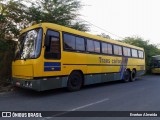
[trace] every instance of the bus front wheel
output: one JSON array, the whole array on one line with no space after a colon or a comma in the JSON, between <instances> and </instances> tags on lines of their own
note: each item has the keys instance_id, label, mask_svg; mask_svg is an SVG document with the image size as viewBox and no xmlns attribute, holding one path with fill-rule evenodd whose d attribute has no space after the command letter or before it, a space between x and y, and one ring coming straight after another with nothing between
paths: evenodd
<instances>
[{"instance_id":1,"label":"bus front wheel","mask_svg":"<svg viewBox=\"0 0 160 120\"><path fill-rule=\"evenodd\" d=\"M70 91L76 91L80 89L82 85L83 78L80 72L76 71L73 71L69 76L67 85L67 89Z\"/></svg>"}]
</instances>

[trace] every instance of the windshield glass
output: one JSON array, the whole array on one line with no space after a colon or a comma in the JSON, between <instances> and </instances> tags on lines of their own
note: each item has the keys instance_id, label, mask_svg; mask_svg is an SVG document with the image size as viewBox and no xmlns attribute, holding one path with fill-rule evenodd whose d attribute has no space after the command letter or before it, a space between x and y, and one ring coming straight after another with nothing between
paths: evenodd
<instances>
[{"instance_id":1,"label":"windshield glass","mask_svg":"<svg viewBox=\"0 0 160 120\"><path fill-rule=\"evenodd\" d=\"M160 60L154 60L153 63L153 67L155 67L159 68L160 66Z\"/></svg>"},{"instance_id":2,"label":"windshield glass","mask_svg":"<svg viewBox=\"0 0 160 120\"><path fill-rule=\"evenodd\" d=\"M42 37L42 29L34 29L29 31L28 31L24 33L21 35L20 36L18 42L18 47L16 53L16 57L14 58L19 59L28 59L37 58L40 54L41 45Z\"/></svg>"}]
</instances>

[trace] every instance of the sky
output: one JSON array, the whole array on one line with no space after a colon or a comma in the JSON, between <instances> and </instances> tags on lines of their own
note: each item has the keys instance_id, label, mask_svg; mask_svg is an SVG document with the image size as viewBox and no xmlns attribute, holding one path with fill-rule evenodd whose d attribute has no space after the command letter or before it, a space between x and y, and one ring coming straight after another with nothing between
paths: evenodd
<instances>
[{"instance_id":1,"label":"sky","mask_svg":"<svg viewBox=\"0 0 160 120\"><path fill-rule=\"evenodd\" d=\"M78 18L89 22L90 28L90 33L95 34L106 33L106 34L111 36L111 38L116 39L121 39L127 37L134 37L136 36L141 37L145 40L150 40L150 43L156 44L160 44L160 0L81 0L82 4L83 5L84 5L80 11L81 16ZM100 27L106 31L104 31L96 27Z\"/></svg>"}]
</instances>

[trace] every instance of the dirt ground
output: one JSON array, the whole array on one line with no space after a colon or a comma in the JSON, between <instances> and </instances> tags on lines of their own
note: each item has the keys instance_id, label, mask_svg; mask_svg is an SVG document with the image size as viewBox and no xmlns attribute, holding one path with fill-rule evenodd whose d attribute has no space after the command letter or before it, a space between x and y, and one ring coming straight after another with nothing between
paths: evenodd
<instances>
[{"instance_id":1,"label":"dirt ground","mask_svg":"<svg viewBox=\"0 0 160 120\"><path fill-rule=\"evenodd\" d=\"M14 88L11 84L7 83L0 83L0 92L7 92L15 90L14 89Z\"/></svg>"}]
</instances>

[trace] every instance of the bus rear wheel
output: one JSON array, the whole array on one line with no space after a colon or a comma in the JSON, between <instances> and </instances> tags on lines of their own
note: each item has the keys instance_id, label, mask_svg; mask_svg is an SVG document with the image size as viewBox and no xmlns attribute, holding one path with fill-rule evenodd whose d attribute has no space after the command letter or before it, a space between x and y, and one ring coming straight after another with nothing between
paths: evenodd
<instances>
[{"instance_id":1,"label":"bus rear wheel","mask_svg":"<svg viewBox=\"0 0 160 120\"><path fill-rule=\"evenodd\" d=\"M82 85L83 78L80 72L76 71L73 71L69 76L67 85L67 89L70 91L75 91L80 90L80 89Z\"/></svg>"},{"instance_id":2,"label":"bus rear wheel","mask_svg":"<svg viewBox=\"0 0 160 120\"><path fill-rule=\"evenodd\" d=\"M128 70L126 70L123 75L124 75L123 79L123 83L124 81L125 83L130 81L130 71Z\"/></svg>"},{"instance_id":3,"label":"bus rear wheel","mask_svg":"<svg viewBox=\"0 0 160 120\"><path fill-rule=\"evenodd\" d=\"M136 77L136 71L134 70L132 70L130 80L131 82L135 81Z\"/></svg>"}]
</instances>

